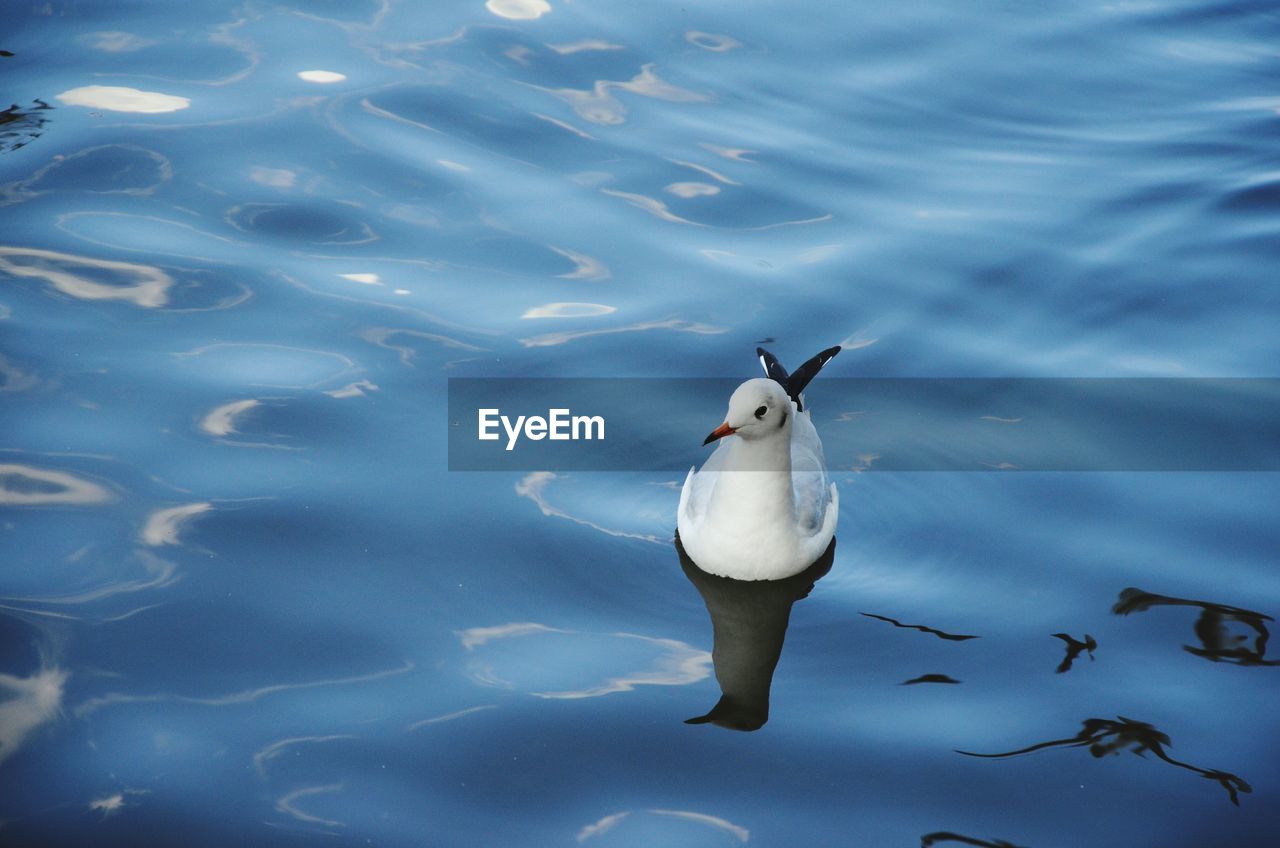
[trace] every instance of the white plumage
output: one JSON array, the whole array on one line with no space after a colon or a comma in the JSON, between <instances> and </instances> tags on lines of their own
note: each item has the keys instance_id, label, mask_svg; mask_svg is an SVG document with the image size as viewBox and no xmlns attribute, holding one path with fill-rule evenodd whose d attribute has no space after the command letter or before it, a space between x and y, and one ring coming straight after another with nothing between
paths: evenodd
<instances>
[{"instance_id":1,"label":"white plumage","mask_svg":"<svg viewBox=\"0 0 1280 848\"><path fill-rule=\"evenodd\" d=\"M731 397L725 423L707 438L721 442L699 472L691 468L682 489L677 519L680 541L693 563L708 573L740 580L777 580L799 573L822 556L834 536L838 514L838 491L826 474L822 445L798 391L839 349L834 347L802 366L790 380L775 359L761 350L767 373L781 373L780 379L757 378L741 384Z\"/></svg>"}]
</instances>

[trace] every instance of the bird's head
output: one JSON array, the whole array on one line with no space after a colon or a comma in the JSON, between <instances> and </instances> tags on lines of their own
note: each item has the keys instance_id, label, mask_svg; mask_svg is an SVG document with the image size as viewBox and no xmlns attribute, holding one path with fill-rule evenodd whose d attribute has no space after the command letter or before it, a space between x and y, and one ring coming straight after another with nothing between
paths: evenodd
<instances>
[{"instance_id":1,"label":"bird's head","mask_svg":"<svg viewBox=\"0 0 1280 848\"><path fill-rule=\"evenodd\" d=\"M766 378L755 378L742 383L731 396L724 423L709 434L703 445L731 434L737 435L746 440L766 438L782 433L788 433L794 405L786 392L776 381Z\"/></svg>"}]
</instances>

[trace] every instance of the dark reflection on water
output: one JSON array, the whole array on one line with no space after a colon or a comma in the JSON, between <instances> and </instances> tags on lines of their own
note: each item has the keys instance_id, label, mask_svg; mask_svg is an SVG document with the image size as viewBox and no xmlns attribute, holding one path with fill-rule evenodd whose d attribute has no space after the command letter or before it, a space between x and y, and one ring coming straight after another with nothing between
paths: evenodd
<instances>
[{"instance_id":1,"label":"dark reflection on water","mask_svg":"<svg viewBox=\"0 0 1280 848\"><path fill-rule=\"evenodd\" d=\"M1194 772L1221 785L1227 792L1233 805L1239 805L1239 793L1252 793L1252 787L1244 780L1236 775L1216 769L1202 768L1173 758L1165 749L1172 744L1168 735L1147 723L1131 720L1122 716L1115 720L1092 718L1085 720L1081 730L1075 736L1038 743L1016 750L1000 753L980 753L956 751L966 756L996 759L1014 757L1054 747L1087 747L1092 757L1099 758L1128 749L1140 757L1147 751L1168 764Z\"/></svg>"},{"instance_id":2,"label":"dark reflection on water","mask_svg":"<svg viewBox=\"0 0 1280 848\"><path fill-rule=\"evenodd\" d=\"M946 842L975 846L979 848L1026 848L1000 839L984 840L950 832L934 832L921 837L921 848L930 848L935 845Z\"/></svg>"},{"instance_id":3,"label":"dark reflection on water","mask_svg":"<svg viewBox=\"0 0 1280 848\"><path fill-rule=\"evenodd\" d=\"M44 113L54 108L41 99L35 99L32 106L21 106L15 103L0 112L0 153L18 150L43 134L45 126L49 119Z\"/></svg>"},{"instance_id":4,"label":"dark reflection on water","mask_svg":"<svg viewBox=\"0 0 1280 848\"><path fill-rule=\"evenodd\" d=\"M774 672L779 660L793 605L808 596L814 586L832 567L836 545L834 539L820 558L802 572L782 580L742 581L708 574L700 569L687 555L677 535L675 545L684 573L702 596L713 625L713 659L715 675L723 694L709 713L686 720L688 724L710 723L732 730L755 731L768 722L770 694Z\"/></svg>"},{"instance_id":5,"label":"dark reflection on water","mask_svg":"<svg viewBox=\"0 0 1280 848\"><path fill-rule=\"evenodd\" d=\"M925 625L907 624L902 623L890 617L871 613L862 612L861 615L890 623L896 627L916 630L934 635L941 639L951 641L962 641L979 638L975 635L952 634Z\"/></svg>"},{"instance_id":6,"label":"dark reflection on water","mask_svg":"<svg viewBox=\"0 0 1280 848\"><path fill-rule=\"evenodd\" d=\"M1216 603L1165 596L1147 592L1134 588L1128 588L1122 591L1112 611L1118 615L1143 612L1157 606L1185 606L1198 608L1200 613L1194 625L1194 632L1202 644L1198 647L1184 645L1184 651L1211 661L1247 666L1280 666L1280 660L1266 658L1269 631L1265 623L1274 620L1270 615ZM1247 632L1235 632L1232 624L1243 625Z\"/></svg>"},{"instance_id":7,"label":"dark reflection on water","mask_svg":"<svg viewBox=\"0 0 1280 848\"><path fill-rule=\"evenodd\" d=\"M1057 633L1052 635L1066 643L1066 651L1063 659L1056 669L1056 673L1065 673L1073 667L1074 662L1082 653L1087 651L1090 661L1094 660L1094 651L1097 647L1097 641L1090 635L1086 633L1083 641L1078 640L1066 633Z\"/></svg>"},{"instance_id":8,"label":"dark reflection on water","mask_svg":"<svg viewBox=\"0 0 1280 848\"><path fill-rule=\"evenodd\" d=\"M912 685L926 683L949 684L958 684L962 682L947 675L939 673L929 673L904 681L902 685Z\"/></svg>"}]
</instances>

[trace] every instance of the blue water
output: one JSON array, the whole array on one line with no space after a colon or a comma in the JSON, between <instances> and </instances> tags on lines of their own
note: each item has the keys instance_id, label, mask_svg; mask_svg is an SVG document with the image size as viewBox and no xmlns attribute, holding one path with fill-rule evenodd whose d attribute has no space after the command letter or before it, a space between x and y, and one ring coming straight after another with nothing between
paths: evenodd
<instances>
[{"instance_id":1,"label":"blue water","mask_svg":"<svg viewBox=\"0 0 1280 848\"><path fill-rule=\"evenodd\" d=\"M764 726L750 734L682 722L717 703L710 616L671 544L679 482L673 474L446 471L447 377L755 377L754 345L763 341L789 364L842 342L829 373L847 377L1277 377L1280 236L1280 14L1271 3L1232 2L623 4L560 0L226 3L8 3L1 40L0 189L0 530L0 840L7 845L768 845L1271 846L1280 825L1276 649L1264 643L1280 606L1280 478L1262 473L836 473L842 506L834 565L793 608ZM821 376L808 391L819 433L855 411L822 406ZM836 469L870 465L868 458L828 456Z\"/></svg>"}]
</instances>

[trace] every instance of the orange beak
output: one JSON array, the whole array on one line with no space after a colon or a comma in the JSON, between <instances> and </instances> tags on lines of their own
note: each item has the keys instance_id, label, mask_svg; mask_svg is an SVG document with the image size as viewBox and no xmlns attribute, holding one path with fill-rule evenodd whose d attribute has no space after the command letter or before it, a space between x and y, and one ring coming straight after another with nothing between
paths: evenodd
<instances>
[{"instance_id":1,"label":"orange beak","mask_svg":"<svg viewBox=\"0 0 1280 848\"><path fill-rule=\"evenodd\" d=\"M735 428L731 427L726 423L724 423L710 433L703 442L704 446L725 436L735 433Z\"/></svg>"}]
</instances>

